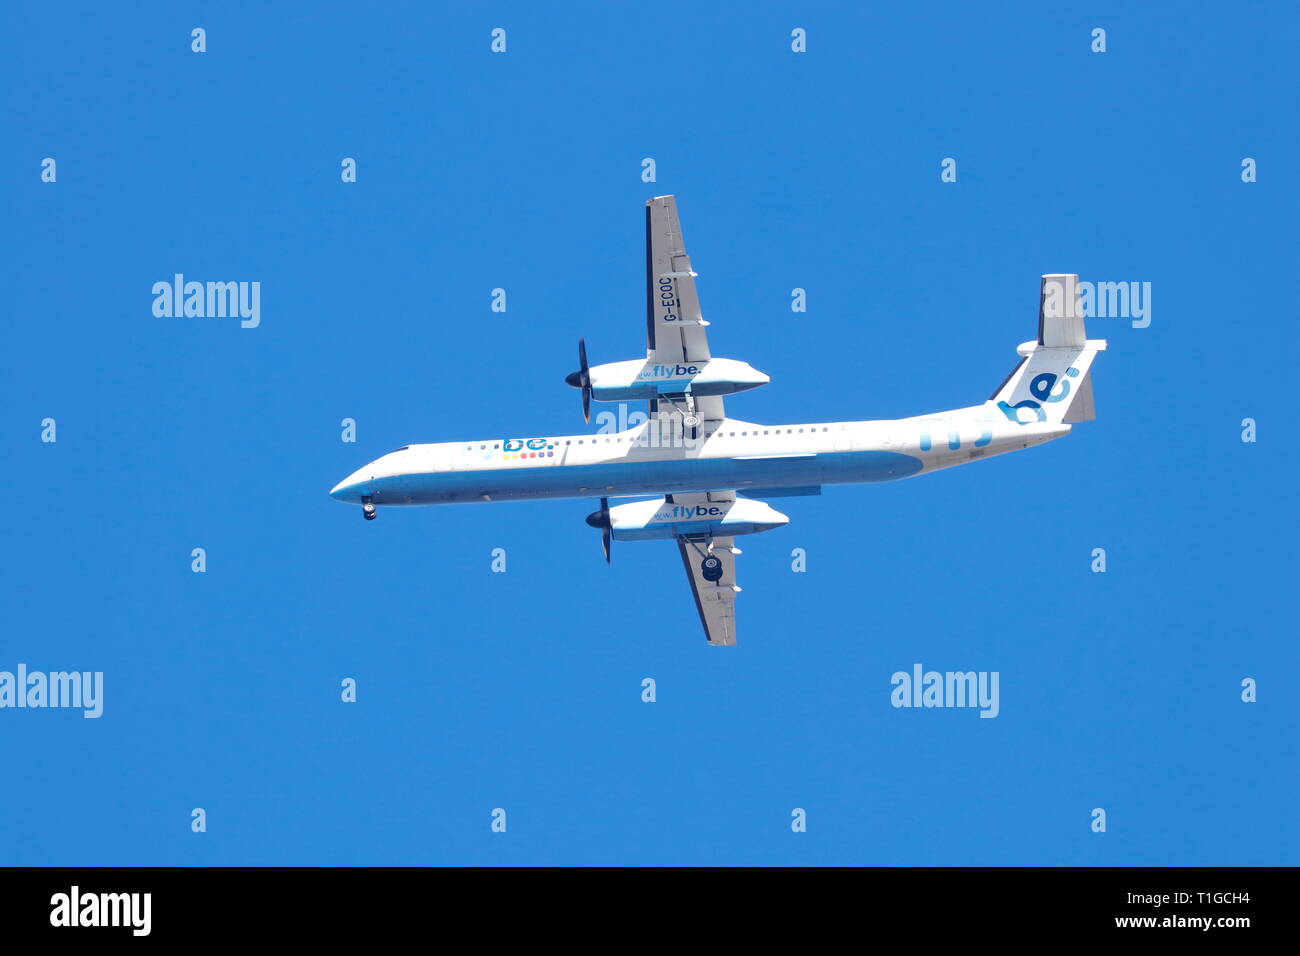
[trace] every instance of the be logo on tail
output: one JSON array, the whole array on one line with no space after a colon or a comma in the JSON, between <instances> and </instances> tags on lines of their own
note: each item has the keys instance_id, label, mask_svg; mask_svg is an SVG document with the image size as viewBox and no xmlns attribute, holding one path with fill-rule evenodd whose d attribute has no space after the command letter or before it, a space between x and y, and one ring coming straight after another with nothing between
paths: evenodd
<instances>
[{"instance_id":1,"label":"be logo on tail","mask_svg":"<svg viewBox=\"0 0 1300 956\"><path fill-rule=\"evenodd\" d=\"M1041 373L1033 378L1029 386L1030 393L1038 400L1027 399L1012 405L1004 401L998 401L997 406L1009 420L1018 424L1027 424L1031 422L1020 419L1019 410L1025 408L1032 410L1036 416L1034 421L1044 422L1048 419L1042 409L1041 403L1054 403L1062 401L1070 395L1071 383L1067 378L1059 378L1053 373ZM1080 374L1077 368L1069 367L1064 374L1069 378L1075 378Z\"/></svg>"}]
</instances>

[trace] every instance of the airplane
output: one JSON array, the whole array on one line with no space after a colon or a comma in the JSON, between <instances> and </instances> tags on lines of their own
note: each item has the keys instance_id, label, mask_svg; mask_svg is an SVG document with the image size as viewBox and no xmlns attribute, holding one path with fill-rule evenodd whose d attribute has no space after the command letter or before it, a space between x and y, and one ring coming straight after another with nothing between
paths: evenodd
<instances>
[{"instance_id":1,"label":"airplane","mask_svg":"<svg viewBox=\"0 0 1300 956\"><path fill-rule=\"evenodd\" d=\"M769 383L769 377L744 362L712 356L674 196L658 196L646 202L646 358L591 366L581 337L578 344L579 368L564 380L581 393L584 420L590 423L591 402L649 402L646 418L611 434L485 439L404 446L354 471L329 492L334 499L361 505L366 520L375 518L378 507L564 498L599 498L599 506L585 521L600 532L607 563L612 541L675 540L709 645L731 646L736 644L736 538L785 526L790 519L762 499L820 494L823 486L904 479L1038 445L1068 435L1074 423L1096 418L1090 372L1093 359L1108 343L1086 338L1077 274L1042 275L1037 339L1018 346L1019 362L988 400L978 405L899 420L760 424L727 417L726 398ZM610 497L654 496L610 507Z\"/></svg>"}]
</instances>

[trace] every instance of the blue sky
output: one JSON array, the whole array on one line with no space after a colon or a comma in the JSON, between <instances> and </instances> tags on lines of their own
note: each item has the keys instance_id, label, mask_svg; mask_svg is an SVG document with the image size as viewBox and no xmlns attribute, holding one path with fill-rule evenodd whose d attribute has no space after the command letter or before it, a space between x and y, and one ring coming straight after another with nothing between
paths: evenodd
<instances>
[{"instance_id":1,"label":"blue sky","mask_svg":"<svg viewBox=\"0 0 1300 956\"><path fill-rule=\"evenodd\" d=\"M3 356L7 591L0 669L104 671L104 717L59 710L1 710L0 862L17 864L1297 864L1294 443L1291 428L1296 336L1295 8L1288 4L755 5L745 14L695 5L315 4L310 16L256 3L24 4L0 43L7 131L1 175L9 229L8 346ZM577 393L562 384L582 334L596 362L636 358L644 347L643 200L676 193L714 351L768 372L773 384L728 402L732 416L768 423L909 416L983 401L1034 333L1040 273L1153 283L1151 326L1093 318L1088 332L1111 343L1094 368L1098 419L1048 447L926 477L775 502L792 524L743 543L738 649L707 648L672 544L622 544L606 568L583 501L393 510L369 524L326 491L363 462L408 442L583 432ZM890 675L920 662L928 669L999 671L1002 713L891 708ZM180 272L193 279L261 282L261 323L153 316L151 286ZM507 30L507 53L488 51L492 28ZM191 28L207 30L207 53L190 52ZM357 159L358 182L340 182L342 158ZM807 289L808 312L790 312L792 288ZM491 573L491 549L506 548L508 572ZM943 158L957 159L958 182L940 183ZM508 312L489 311L494 287L507 289ZM57 183L40 182L42 158L57 160ZM1244 417L1258 420L1258 442L1239 440ZM1245 677L1258 680L1258 703L1239 700ZM790 52L794 27L807 30L808 53ZM207 833L190 832L192 808L206 809ZM344 677L358 681L357 703L340 702ZM1090 52L1092 28L1107 30L1107 52ZM1257 160L1258 182L1241 182L1242 158ZM340 441L342 418L357 420L356 444ZM1107 573L1089 571L1095 547L1107 549ZM791 549L806 549L807 573L791 572ZM807 833L790 832L794 807L807 810ZM1107 833L1090 832L1094 807L1107 810ZM657 680L657 702L640 701L642 678ZM495 807L508 811L506 834L489 830ZM656 159L657 183L641 181L642 158ZM57 420L57 443L40 441L44 418Z\"/></svg>"}]
</instances>

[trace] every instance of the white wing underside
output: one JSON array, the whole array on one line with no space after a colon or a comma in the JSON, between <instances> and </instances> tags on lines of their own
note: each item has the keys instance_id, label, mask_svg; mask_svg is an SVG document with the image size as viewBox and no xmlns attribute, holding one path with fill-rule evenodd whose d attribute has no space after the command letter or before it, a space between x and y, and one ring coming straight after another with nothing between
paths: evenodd
<instances>
[{"instance_id":1,"label":"white wing underside","mask_svg":"<svg viewBox=\"0 0 1300 956\"><path fill-rule=\"evenodd\" d=\"M704 363L711 358L705 322L700 309L694 273L685 246L674 196L660 196L647 201L646 220L647 302L647 358L651 363L667 365ZM679 536L677 543L708 643L715 646L736 645L735 600L737 594L735 560L738 553L732 537L715 537L710 540ZM726 418L724 402L721 396L694 397L694 410L706 429ZM670 496L672 502L688 506L736 499L735 490L719 490L702 493L677 494ZM706 580L701 563L711 554L721 561L721 577L715 581ZM668 411L665 400L650 401L651 414Z\"/></svg>"},{"instance_id":2,"label":"white wing underside","mask_svg":"<svg viewBox=\"0 0 1300 956\"><path fill-rule=\"evenodd\" d=\"M647 359L655 364L703 363L711 358L706 329L708 324L702 317L695 281L696 274L687 255L674 196L661 196L648 200L646 216L647 296ZM703 421L722 421L726 415L721 396L695 398L696 411ZM651 411L657 410L653 401Z\"/></svg>"},{"instance_id":3,"label":"white wing underside","mask_svg":"<svg viewBox=\"0 0 1300 956\"><path fill-rule=\"evenodd\" d=\"M733 537L714 537L712 555L721 560L721 578L716 581L705 580L701 564L708 553L708 542L679 536L677 542L708 644L716 646L732 646L736 645L735 599L740 590L736 583L735 557L740 552L735 548ZM672 495L673 502L689 506L706 502L731 501L735 499L734 492L711 492Z\"/></svg>"}]
</instances>

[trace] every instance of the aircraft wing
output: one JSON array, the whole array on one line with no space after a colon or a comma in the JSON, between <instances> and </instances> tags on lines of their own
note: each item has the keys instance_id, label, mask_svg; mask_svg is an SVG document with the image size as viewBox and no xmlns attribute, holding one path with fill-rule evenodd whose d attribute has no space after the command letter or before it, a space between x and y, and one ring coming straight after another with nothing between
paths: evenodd
<instances>
[{"instance_id":1,"label":"aircraft wing","mask_svg":"<svg viewBox=\"0 0 1300 956\"><path fill-rule=\"evenodd\" d=\"M708 554L706 542L678 536L677 543L708 643L715 646L735 646L736 632L734 603L740 588L736 586L735 557L740 553L734 546L734 537L713 537L713 556L721 561L721 576L716 582L706 579L701 565ZM674 503L686 505L719 500L722 495L734 496L734 492L713 492L709 493L677 494L671 496Z\"/></svg>"},{"instance_id":2,"label":"aircraft wing","mask_svg":"<svg viewBox=\"0 0 1300 956\"><path fill-rule=\"evenodd\" d=\"M711 358L706 331L707 323L702 317L695 282L696 275L686 252L674 196L659 196L646 202L647 312L647 357L652 363L667 365L703 363ZM726 417L722 397L703 397L695 400L701 418L707 421L721 421ZM657 402L650 402L652 414L657 410Z\"/></svg>"}]
</instances>

